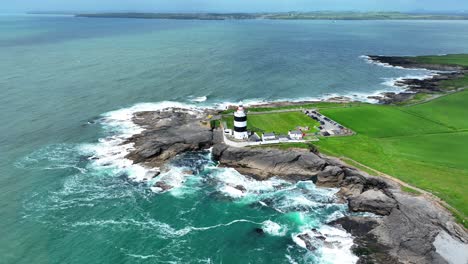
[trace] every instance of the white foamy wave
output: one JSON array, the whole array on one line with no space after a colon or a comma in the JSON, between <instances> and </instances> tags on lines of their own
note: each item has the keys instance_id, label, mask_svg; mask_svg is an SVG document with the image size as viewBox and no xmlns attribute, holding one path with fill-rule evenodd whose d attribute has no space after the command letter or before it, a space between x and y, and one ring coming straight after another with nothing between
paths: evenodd
<instances>
[{"instance_id":1,"label":"white foamy wave","mask_svg":"<svg viewBox=\"0 0 468 264\"><path fill-rule=\"evenodd\" d=\"M405 91L410 88L409 86L402 83L401 82L406 79L411 79L424 80L433 78L433 77L438 74L436 72L432 72L428 74L416 75L407 75L402 77L390 78L384 78L384 82L381 83L384 85L390 87L395 88L399 90L399 92Z\"/></svg>"},{"instance_id":2,"label":"white foamy wave","mask_svg":"<svg viewBox=\"0 0 468 264\"><path fill-rule=\"evenodd\" d=\"M238 198L242 197L246 195L243 191L234 187L227 185L220 187L219 191L233 198Z\"/></svg>"},{"instance_id":3,"label":"white foamy wave","mask_svg":"<svg viewBox=\"0 0 468 264\"><path fill-rule=\"evenodd\" d=\"M365 60L367 62L365 63L376 65L383 67L390 68L402 69L406 69L406 68L399 66L394 66L388 63L385 63L371 59L369 56L365 55L361 55L360 58ZM415 70L410 68L406 70ZM414 69L417 70L419 69Z\"/></svg>"},{"instance_id":4,"label":"white foamy wave","mask_svg":"<svg viewBox=\"0 0 468 264\"><path fill-rule=\"evenodd\" d=\"M267 233L274 236L285 236L288 230L286 227L282 227L282 226L270 220L269 220L262 222L262 229Z\"/></svg>"},{"instance_id":5,"label":"white foamy wave","mask_svg":"<svg viewBox=\"0 0 468 264\"><path fill-rule=\"evenodd\" d=\"M208 97L206 96L202 96L200 97L196 97L189 100L193 102L199 103L207 101Z\"/></svg>"},{"instance_id":6,"label":"white foamy wave","mask_svg":"<svg viewBox=\"0 0 468 264\"><path fill-rule=\"evenodd\" d=\"M342 229L325 225L324 225L317 230L313 229L307 230L298 234L292 235L292 239L296 245L302 248L310 250L319 256L320 263L338 264L353 264L358 261L358 257L353 254L351 248L353 244L353 237Z\"/></svg>"},{"instance_id":7,"label":"white foamy wave","mask_svg":"<svg viewBox=\"0 0 468 264\"><path fill-rule=\"evenodd\" d=\"M158 193L166 191L159 187L154 187L155 184L160 183L164 183L164 185L166 185L170 187L170 191L172 192L183 186L183 185L186 181L188 176L190 176L183 172L187 169L186 168L180 167L171 167L168 171L160 174L156 179L156 180L151 181L152 186L151 189L152 191ZM179 193L174 193L179 195L181 194Z\"/></svg>"},{"instance_id":8,"label":"white foamy wave","mask_svg":"<svg viewBox=\"0 0 468 264\"><path fill-rule=\"evenodd\" d=\"M404 70L423 71L427 71L427 69L421 68L407 68L400 66L395 66L388 63L386 63L371 59L369 56L365 55L361 55L360 58L365 60L367 62L365 63L376 65L387 68L391 68Z\"/></svg>"},{"instance_id":9,"label":"white foamy wave","mask_svg":"<svg viewBox=\"0 0 468 264\"><path fill-rule=\"evenodd\" d=\"M203 227L189 227L183 228L190 231L192 230L203 231L221 227L224 227L239 223L248 223L257 225L261 224L250 220L242 219L238 219L240 220L234 220L230 222L223 224L219 224L211 226Z\"/></svg>"},{"instance_id":10,"label":"white foamy wave","mask_svg":"<svg viewBox=\"0 0 468 264\"><path fill-rule=\"evenodd\" d=\"M262 181L258 181L249 177L244 176L235 170L231 168L219 168L213 173L213 177L219 182L218 192L219 191L227 196L234 198L238 198L243 197L249 194L258 194L263 192L274 191L276 187L284 185L290 185L290 183L280 179L273 178L268 180Z\"/></svg>"},{"instance_id":11,"label":"white foamy wave","mask_svg":"<svg viewBox=\"0 0 468 264\"><path fill-rule=\"evenodd\" d=\"M71 168L75 169L82 173L86 172L85 168L81 167L81 154L77 150L77 146L72 144L53 144L55 145L50 145L43 148L39 149L19 160L14 164L17 168L27 169L56 170L67 169Z\"/></svg>"},{"instance_id":12,"label":"white foamy wave","mask_svg":"<svg viewBox=\"0 0 468 264\"><path fill-rule=\"evenodd\" d=\"M307 249L307 246L305 241L300 238L296 235L291 237L293 238L292 239L294 243L298 245L298 246L302 248Z\"/></svg>"},{"instance_id":13,"label":"white foamy wave","mask_svg":"<svg viewBox=\"0 0 468 264\"><path fill-rule=\"evenodd\" d=\"M152 258L156 258L159 256L155 255L151 254L152 255L146 255L130 254L126 254L126 255L131 257L145 260L146 259Z\"/></svg>"},{"instance_id":14,"label":"white foamy wave","mask_svg":"<svg viewBox=\"0 0 468 264\"><path fill-rule=\"evenodd\" d=\"M322 263L328 263L353 264L358 261L358 257L353 254L351 248L353 245L353 237L348 233L345 230L325 225L318 230L326 237L323 245L320 249L321 256L323 261Z\"/></svg>"},{"instance_id":15,"label":"white foamy wave","mask_svg":"<svg viewBox=\"0 0 468 264\"><path fill-rule=\"evenodd\" d=\"M139 182L151 180L157 171L157 169L150 169L138 164L133 164L133 161L125 158L134 148L133 143L124 144L127 139L136 134L141 133L144 129L133 122L134 114L138 112L163 110L170 108L178 108L183 109L191 114L196 114L200 113L201 108L192 105L175 102L166 101L158 103L142 103L129 107L109 112L102 115L101 123L104 129L109 134L106 138L101 138L97 144L87 144L81 146L81 151L93 156L90 159L95 168L106 168L114 170L115 174L119 174L123 173L128 174L128 178L134 181Z\"/></svg>"},{"instance_id":16,"label":"white foamy wave","mask_svg":"<svg viewBox=\"0 0 468 264\"><path fill-rule=\"evenodd\" d=\"M163 237L163 238L183 236L190 232L190 228L186 228L178 230L165 223L160 222L152 219L140 220L131 219L125 218L126 219L116 220L112 219L104 220L92 220L72 223L70 227L83 227L110 228L116 228L126 230L136 226L140 229L150 230L153 232L157 232L159 236Z\"/></svg>"}]
</instances>

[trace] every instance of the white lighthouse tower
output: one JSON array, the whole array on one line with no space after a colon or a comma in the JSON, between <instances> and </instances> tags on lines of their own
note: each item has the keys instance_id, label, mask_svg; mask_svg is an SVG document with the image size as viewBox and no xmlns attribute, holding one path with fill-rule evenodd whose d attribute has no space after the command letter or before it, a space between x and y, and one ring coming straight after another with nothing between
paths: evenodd
<instances>
[{"instance_id":1,"label":"white lighthouse tower","mask_svg":"<svg viewBox=\"0 0 468 264\"><path fill-rule=\"evenodd\" d=\"M234 114L234 138L239 139L246 139L248 138L247 125L247 116L242 105L240 105L237 110Z\"/></svg>"}]
</instances>

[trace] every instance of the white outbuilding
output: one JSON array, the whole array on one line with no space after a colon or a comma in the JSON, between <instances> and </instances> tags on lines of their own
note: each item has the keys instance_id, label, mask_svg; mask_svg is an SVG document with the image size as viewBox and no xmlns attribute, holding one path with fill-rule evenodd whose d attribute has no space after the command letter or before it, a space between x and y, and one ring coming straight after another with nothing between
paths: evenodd
<instances>
[{"instance_id":1,"label":"white outbuilding","mask_svg":"<svg viewBox=\"0 0 468 264\"><path fill-rule=\"evenodd\" d=\"M293 140L301 140L303 139L303 135L302 131L296 130L292 130L294 131L289 131L288 134L289 138Z\"/></svg>"},{"instance_id":2,"label":"white outbuilding","mask_svg":"<svg viewBox=\"0 0 468 264\"><path fill-rule=\"evenodd\" d=\"M276 135L273 133L265 133L263 134L262 135L262 141L272 141L277 140Z\"/></svg>"}]
</instances>

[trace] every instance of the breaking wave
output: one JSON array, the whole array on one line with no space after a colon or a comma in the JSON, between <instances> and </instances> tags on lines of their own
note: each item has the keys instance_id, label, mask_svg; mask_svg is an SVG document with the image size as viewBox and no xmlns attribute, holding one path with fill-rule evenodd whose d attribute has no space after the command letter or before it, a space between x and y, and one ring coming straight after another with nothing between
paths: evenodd
<instances>
[{"instance_id":1,"label":"breaking wave","mask_svg":"<svg viewBox=\"0 0 468 264\"><path fill-rule=\"evenodd\" d=\"M208 99L208 97L206 96L202 96L198 97L195 97L190 99L190 101L197 103L201 103L207 101Z\"/></svg>"}]
</instances>

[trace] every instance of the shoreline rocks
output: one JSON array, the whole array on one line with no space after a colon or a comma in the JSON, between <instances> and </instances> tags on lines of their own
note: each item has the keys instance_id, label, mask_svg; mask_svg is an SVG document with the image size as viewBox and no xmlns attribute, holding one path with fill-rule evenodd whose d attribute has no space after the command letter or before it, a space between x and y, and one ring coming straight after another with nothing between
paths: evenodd
<instances>
[{"instance_id":1,"label":"shoreline rocks","mask_svg":"<svg viewBox=\"0 0 468 264\"><path fill-rule=\"evenodd\" d=\"M181 153L189 151L197 151L209 148L214 143L213 130L209 126L205 126L201 122L208 113L195 113L191 111L183 109L172 108L164 110L151 112L139 112L134 115L133 122L146 129L141 133L134 135L124 143L134 143L134 150L125 157L132 160L136 163L143 163L149 167L159 167L165 164L166 161Z\"/></svg>"},{"instance_id":2,"label":"shoreline rocks","mask_svg":"<svg viewBox=\"0 0 468 264\"><path fill-rule=\"evenodd\" d=\"M331 187L341 189L337 194L341 201L347 203L350 211L371 213L380 217L365 217L349 216L333 221L330 225L339 225L354 236L354 251L360 258L359 263L449 263L439 252L435 242L442 232L451 239L464 245L468 244L468 235L465 229L456 224L451 214L437 204L421 196L417 197L402 192L397 184L385 179L372 176L348 166L337 159L303 150L283 150L260 147L233 148L221 143L222 132L203 125L201 122L208 112L196 112L180 109L169 109L162 111L135 113L134 122L145 129L142 133L132 136L126 143L134 143L134 150L126 156L136 163L140 163L148 167L160 167L177 155L189 151L199 151L212 147L212 157L222 166L231 167L243 174L251 176L259 180L265 180L271 177L280 177L290 180L313 180L318 187ZM153 187L163 190L173 188L167 184L159 183ZM232 187L242 193L242 186ZM463 258L468 253L461 252ZM302 237L306 241L311 240L306 237Z\"/></svg>"},{"instance_id":3,"label":"shoreline rocks","mask_svg":"<svg viewBox=\"0 0 468 264\"><path fill-rule=\"evenodd\" d=\"M241 148L229 147L223 144L216 144L211 151L214 159L219 161L222 166L234 168L241 173L251 176L259 180L263 180L275 176L280 176L284 178L297 180L314 178L325 166L327 163L314 153L296 150L285 152L275 149L249 148Z\"/></svg>"},{"instance_id":4,"label":"shoreline rocks","mask_svg":"<svg viewBox=\"0 0 468 264\"><path fill-rule=\"evenodd\" d=\"M405 91L399 93L391 92L384 93L379 96L371 96L368 98L377 100L382 104L395 104L404 102L414 98L415 95L421 93L433 94L438 93L447 93L446 89L442 88L442 82L448 80L453 80L461 78L467 74L468 74L468 69L455 65L424 64L415 62L411 57L387 56L374 56L368 55L369 59L376 62L398 67L410 69L424 69L438 72L431 77L423 79L419 79L409 78L397 80L394 85L396 86L405 88Z\"/></svg>"},{"instance_id":5,"label":"shoreline rocks","mask_svg":"<svg viewBox=\"0 0 468 264\"><path fill-rule=\"evenodd\" d=\"M333 187L340 188L338 195L343 202L347 202L350 212L363 212L372 213L381 217L358 217L348 216L331 223L333 225L340 225L355 237L355 244L354 251L360 258L359 263L448 263L437 251L434 242L437 235L442 232L447 232L451 238L463 243L468 243L468 235L465 229L456 224L451 214L437 204L421 196L417 197L402 192L397 184L383 178L375 177L348 167L336 159L326 157L303 151L285 151L267 148L246 148L238 149L217 144L213 148L213 157L223 166L233 167L240 172L258 179L262 180L275 176L284 177L288 179L298 179L292 175L297 172L301 180L315 180L317 187ZM299 237L304 241L311 241L306 237Z\"/></svg>"}]
</instances>

